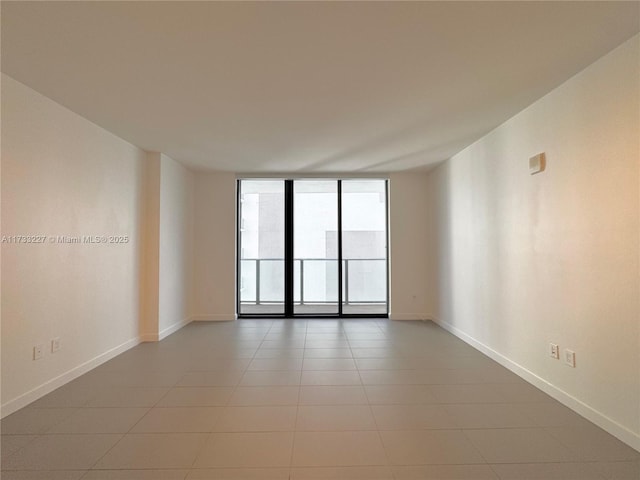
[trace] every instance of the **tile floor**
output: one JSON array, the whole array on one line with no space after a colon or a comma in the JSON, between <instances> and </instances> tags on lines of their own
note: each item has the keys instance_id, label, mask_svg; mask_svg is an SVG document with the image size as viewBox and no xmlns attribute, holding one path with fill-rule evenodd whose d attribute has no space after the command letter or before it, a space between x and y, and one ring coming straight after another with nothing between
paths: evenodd
<instances>
[{"instance_id":1,"label":"tile floor","mask_svg":"<svg viewBox=\"0 0 640 480\"><path fill-rule=\"evenodd\" d=\"M2 420L2 479L92 480L105 479L369 479L565 479L640 479L640 454L606 433L432 323L365 320L246 320L226 323L194 323L159 343L142 344Z\"/></svg>"}]
</instances>

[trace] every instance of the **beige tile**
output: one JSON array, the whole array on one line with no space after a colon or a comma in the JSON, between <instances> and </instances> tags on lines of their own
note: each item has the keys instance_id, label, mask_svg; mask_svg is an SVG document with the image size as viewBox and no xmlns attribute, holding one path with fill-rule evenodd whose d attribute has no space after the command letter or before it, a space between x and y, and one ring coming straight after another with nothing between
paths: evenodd
<instances>
[{"instance_id":1,"label":"beige tile","mask_svg":"<svg viewBox=\"0 0 640 480\"><path fill-rule=\"evenodd\" d=\"M349 344L351 348L387 348L391 346L390 341L386 339L349 339Z\"/></svg>"},{"instance_id":2,"label":"beige tile","mask_svg":"<svg viewBox=\"0 0 640 480\"><path fill-rule=\"evenodd\" d=\"M349 331L345 330L347 338L351 341L352 340L384 340L388 339L387 335L378 330L364 331L357 331L351 330Z\"/></svg>"},{"instance_id":3,"label":"beige tile","mask_svg":"<svg viewBox=\"0 0 640 480\"><path fill-rule=\"evenodd\" d=\"M260 346L260 349L280 349L284 348L295 349L303 349L305 345L305 339L293 338L292 339L272 340L264 340Z\"/></svg>"},{"instance_id":4,"label":"beige tile","mask_svg":"<svg viewBox=\"0 0 640 480\"><path fill-rule=\"evenodd\" d=\"M488 383L526 383L522 378L502 366L496 364L496 365L485 368L472 368L482 381Z\"/></svg>"},{"instance_id":5,"label":"beige tile","mask_svg":"<svg viewBox=\"0 0 640 480\"><path fill-rule=\"evenodd\" d=\"M42 434L49 430L73 414L78 408L36 408L26 407L2 419L0 429L3 434Z\"/></svg>"},{"instance_id":6,"label":"beige tile","mask_svg":"<svg viewBox=\"0 0 640 480\"><path fill-rule=\"evenodd\" d=\"M155 407L148 412L131 430L132 433L186 433L211 432L219 418L220 418L224 409L223 407Z\"/></svg>"},{"instance_id":7,"label":"beige tile","mask_svg":"<svg viewBox=\"0 0 640 480\"><path fill-rule=\"evenodd\" d=\"M306 337L306 326L304 329L300 329L296 331L287 331L275 329L270 330L268 334L264 337L264 341L278 341L287 340L300 341L304 341Z\"/></svg>"},{"instance_id":8,"label":"beige tile","mask_svg":"<svg viewBox=\"0 0 640 480\"><path fill-rule=\"evenodd\" d=\"M331 348L350 348L349 342L345 338L325 339L310 339L308 338L305 343L304 346L305 349L309 349L324 348L322 349Z\"/></svg>"},{"instance_id":9,"label":"beige tile","mask_svg":"<svg viewBox=\"0 0 640 480\"><path fill-rule=\"evenodd\" d=\"M216 356L210 355L208 351L207 353L196 353L189 357L185 365L185 369L189 371L202 371L239 370L243 371L247 369L252 360L249 358L217 358Z\"/></svg>"},{"instance_id":10,"label":"beige tile","mask_svg":"<svg viewBox=\"0 0 640 480\"><path fill-rule=\"evenodd\" d=\"M376 430L376 424L369 406L340 405L342 406L328 405L330 406L302 406L298 407L298 413L296 425L296 430L301 431L341 431Z\"/></svg>"},{"instance_id":11,"label":"beige tile","mask_svg":"<svg viewBox=\"0 0 640 480\"><path fill-rule=\"evenodd\" d=\"M84 478L85 470L67 470L49 471L45 470L39 471L5 471L2 472L2 479L5 480L79 480Z\"/></svg>"},{"instance_id":12,"label":"beige tile","mask_svg":"<svg viewBox=\"0 0 640 480\"><path fill-rule=\"evenodd\" d=\"M316 479L337 480L393 480L393 474L390 468L386 466L365 466L363 467L300 467L291 469L291 480L312 480Z\"/></svg>"},{"instance_id":13,"label":"beige tile","mask_svg":"<svg viewBox=\"0 0 640 480\"><path fill-rule=\"evenodd\" d=\"M424 466L408 466L394 467L393 472L396 480L492 480L499 480L498 476L494 473L490 466L486 465L426 465Z\"/></svg>"},{"instance_id":14,"label":"beige tile","mask_svg":"<svg viewBox=\"0 0 640 480\"><path fill-rule=\"evenodd\" d=\"M329 334L311 333L306 335L305 348L311 349L316 348L350 348L349 342L344 334Z\"/></svg>"},{"instance_id":15,"label":"beige tile","mask_svg":"<svg viewBox=\"0 0 640 480\"><path fill-rule=\"evenodd\" d=\"M423 371L417 370L361 370L360 373L363 385L421 385L426 383Z\"/></svg>"},{"instance_id":16,"label":"beige tile","mask_svg":"<svg viewBox=\"0 0 640 480\"><path fill-rule=\"evenodd\" d=\"M506 398L502 395L492 386L481 384L472 384L450 385L431 385L430 390L437 403L454 404L479 403L507 403Z\"/></svg>"},{"instance_id":17,"label":"beige tile","mask_svg":"<svg viewBox=\"0 0 640 480\"><path fill-rule=\"evenodd\" d=\"M306 335L306 339L318 340L322 340L345 339L346 335L343 330L327 331L316 331L312 328L310 331L308 328Z\"/></svg>"},{"instance_id":18,"label":"beige tile","mask_svg":"<svg viewBox=\"0 0 640 480\"><path fill-rule=\"evenodd\" d=\"M247 371L244 375L240 383L240 386L283 386L300 385L301 371Z\"/></svg>"},{"instance_id":19,"label":"beige tile","mask_svg":"<svg viewBox=\"0 0 640 480\"><path fill-rule=\"evenodd\" d=\"M189 471L185 469L146 470L90 470L81 480L184 480Z\"/></svg>"},{"instance_id":20,"label":"beige tile","mask_svg":"<svg viewBox=\"0 0 640 480\"><path fill-rule=\"evenodd\" d=\"M242 348L239 344L236 348L232 347L228 348L223 347L218 350L219 357L227 359L251 359L255 356L257 349L255 348ZM212 347L211 345L208 347ZM229 341L232 342L232 340Z\"/></svg>"},{"instance_id":21,"label":"beige tile","mask_svg":"<svg viewBox=\"0 0 640 480\"><path fill-rule=\"evenodd\" d=\"M3 459L16 452L21 448L25 446L37 437L37 435L2 435L0 439L0 443L1 457Z\"/></svg>"},{"instance_id":22,"label":"beige tile","mask_svg":"<svg viewBox=\"0 0 640 480\"><path fill-rule=\"evenodd\" d=\"M255 357L257 359L267 359L290 358L292 359L297 358L303 358L304 352L303 348L261 348L256 352Z\"/></svg>"},{"instance_id":23,"label":"beige tile","mask_svg":"<svg viewBox=\"0 0 640 480\"><path fill-rule=\"evenodd\" d=\"M363 386L300 386L299 405L366 405L368 402Z\"/></svg>"},{"instance_id":24,"label":"beige tile","mask_svg":"<svg viewBox=\"0 0 640 480\"><path fill-rule=\"evenodd\" d=\"M32 408L60 408L79 407L83 406L98 395L102 394L104 389L96 386L87 382L70 382L39 399L30 405Z\"/></svg>"},{"instance_id":25,"label":"beige tile","mask_svg":"<svg viewBox=\"0 0 640 480\"><path fill-rule=\"evenodd\" d=\"M303 385L361 385L360 376L357 371L303 371L301 383Z\"/></svg>"},{"instance_id":26,"label":"beige tile","mask_svg":"<svg viewBox=\"0 0 640 480\"><path fill-rule=\"evenodd\" d=\"M501 480L603 480L595 464L583 463L535 463L533 464L506 464L492 465L493 470L496 472Z\"/></svg>"},{"instance_id":27,"label":"beige tile","mask_svg":"<svg viewBox=\"0 0 640 480\"><path fill-rule=\"evenodd\" d=\"M293 370L302 370L302 358L276 358L266 359L254 359L250 364L247 371L267 371L274 370L278 371Z\"/></svg>"},{"instance_id":28,"label":"beige tile","mask_svg":"<svg viewBox=\"0 0 640 480\"><path fill-rule=\"evenodd\" d=\"M302 318L294 319L276 319L273 323L269 330L268 334L293 335L291 336L301 335L305 335L307 330L307 321Z\"/></svg>"},{"instance_id":29,"label":"beige tile","mask_svg":"<svg viewBox=\"0 0 640 480\"><path fill-rule=\"evenodd\" d=\"M214 430L218 432L266 432L291 431L295 430L297 406L240 406L238 407L229 407L225 408L216 425Z\"/></svg>"},{"instance_id":30,"label":"beige tile","mask_svg":"<svg viewBox=\"0 0 640 480\"><path fill-rule=\"evenodd\" d=\"M636 480L640 479L640 461L632 461L630 462L624 461L622 462L603 462L598 464L598 468L599 470L607 480Z\"/></svg>"},{"instance_id":31,"label":"beige tile","mask_svg":"<svg viewBox=\"0 0 640 480\"><path fill-rule=\"evenodd\" d=\"M308 319L307 322L307 333L333 333L344 332L343 326L344 322L338 319Z\"/></svg>"},{"instance_id":32,"label":"beige tile","mask_svg":"<svg viewBox=\"0 0 640 480\"><path fill-rule=\"evenodd\" d=\"M387 465L386 459L384 450L377 432L296 432L292 461L293 467L310 466L333 466Z\"/></svg>"},{"instance_id":33,"label":"beige tile","mask_svg":"<svg viewBox=\"0 0 640 480\"><path fill-rule=\"evenodd\" d=\"M145 434L135 434L131 433L122 438L94 467L94 469L181 469L190 468L207 438L207 434L199 433Z\"/></svg>"},{"instance_id":34,"label":"beige tile","mask_svg":"<svg viewBox=\"0 0 640 480\"><path fill-rule=\"evenodd\" d=\"M640 460L640 453L633 449L603 430L594 425L588 425L577 427L556 427L548 428L545 430L565 445L573 452L575 452L581 459L591 461L613 461Z\"/></svg>"},{"instance_id":35,"label":"beige tile","mask_svg":"<svg viewBox=\"0 0 640 480\"><path fill-rule=\"evenodd\" d=\"M84 406L88 407L152 407L169 391L169 387L112 387L103 391L100 395L95 397Z\"/></svg>"},{"instance_id":36,"label":"beige tile","mask_svg":"<svg viewBox=\"0 0 640 480\"><path fill-rule=\"evenodd\" d=\"M290 461L293 442L293 432L269 432L267 433L215 433L210 436L195 463L193 468L205 468L218 467L231 468L236 467L240 468L253 467L288 467Z\"/></svg>"},{"instance_id":37,"label":"beige tile","mask_svg":"<svg viewBox=\"0 0 640 480\"><path fill-rule=\"evenodd\" d=\"M409 370L419 368L423 368L423 363L414 358L394 357L390 358L359 358L355 359L358 370Z\"/></svg>"},{"instance_id":38,"label":"beige tile","mask_svg":"<svg viewBox=\"0 0 640 480\"><path fill-rule=\"evenodd\" d=\"M304 359L311 358L352 358L353 356L350 348L342 347L344 348L309 348L304 350Z\"/></svg>"},{"instance_id":39,"label":"beige tile","mask_svg":"<svg viewBox=\"0 0 640 480\"><path fill-rule=\"evenodd\" d=\"M297 405L300 387L296 386L262 386L250 387L240 386L235 389L229 403L230 406L262 406L277 405L292 406Z\"/></svg>"},{"instance_id":40,"label":"beige tile","mask_svg":"<svg viewBox=\"0 0 640 480\"><path fill-rule=\"evenodd\" d=\"M198 372L190 372L183 375L175 386L186 387L209 386L233 386L237 385L243 375L243 371L209 371L205 372L202 371Z\"/></svg>"},{"instance_id":41,"label":"beige tile","mask_svg":"<svg viewBox=\"0 0 640 480\"><path fill-rule=\"evenodd\" d=\"M577 461L578 457L557 440L544 430L539 428L515 428L511 429L492 429L464 430L466 434L488 463L513 463L564 462Z\"/></svg>"},{"instance_id":42,"label":"beige tile","mask_svg":"<svg viewBox=\"0 0 640 480\"><path fill-rule=\"evenodd\" d=\"M318 371L322 371L327 370L331 371L350 370L356 370L356 364L352 358L330 358L326 359L320 358L308 358L304 360L303 370Z\"/></svg>"},{"instance_id":43,"label":"beige tile","mask_svg":"<svg viewBox=\"0 0 640 480\"><path fill-rule=\"evenodd\" d=\"M71 434L94 433L126 433L143 417L149 408L126 408L84 408L80 409L48 431L48 433L66 433Z\"/></svg>"},{"instance_id":44,"label":"beige tile","mask_svg":"<svg viewBox=\"0 0 640 480\"><path fill-rule=\"evenodd\" d=\"M539 426L583 426L592 425L589 421L558 402L540 402L536 403L521 403L516 406L523 414L530 418Z\"/></svg>"},{"instance_id":45,"label":"beige tile","mask_svg":"<svg viewBox=\"0 0 640 480\"><path fill-rule=\"evenodd\" d=\"M172 387L178 382L184 373L183 371L168 371L164 370L156 371L151 371L131 369L119 372L109 372L104 381L110 385L114 386L137 387Z\"/></svg>"},{"instance_id":46,"label":"beige tile","mask_svg":"<svg viewBox=\"0 0 640 480\"><path fill-rule=\"evenodd\" d=\"M421 385L365 385L365 389L368 400L372 405L399 404L429 404L436 403L435 399L431 391L431 386Z\"/></svg>"},{"instance_id":47,"label":"beige tile","mask_svg":"<svg viewBox=\"0 0 640 480\"><path fill-rule=\"evenodd\" d=\"M218 469L198 469L192 470L186 478L186 480L289 480L289 468L220 468Z\"/></svg>"},{"instance_id":48,"label":"beige tile","mask_svg":"<svg viewBox=\"0 0 640 480\"><path fill-rule=\"evenodd\" d=\"M438 429L455 428L456 424L451 417L442 406L436 405L375 405L371 407L374 415L377 426L381 430L400 430L423 429Z\"/></svg>"},{"instance_id":49,"label":"beige tile","mask_svg":"<svg viewBox=\"0 0 640 480\"><path fill-rule=\"evenodd\" d=\"M400 349L394 348L352 348L351 350L354 358L384 358L403 357L405 356Z\"/></svg>"},{"instance_id":50,"label":"beige tile","mask_svg":"<svg viewBox=\"0 0 640 480\"><path fill-rule=\"evenodd\" d=\"M158 401L156 406L161 407L195 407L218 406L224 406L228 404L234 392L234 387L175 387L168 391L164 397Z\"/></svg>"},{"instance_id":51,"label":"beige tile","mask_svg":"<svg viewBox=\"0 0 640 480\"><path fill-rule=\"evenodd\" d=\"M383 319L380 321L372 322L359 319L355 319L355 320L343 323L343 329L348 338L375 338L379 337L388 338L389 334L387 327L387 320Z\"/></svg>"},{"instance_id":52,"label":"beige tile","mask_svg":"<svg viewBox=\"0 0 640 480\"><path fill-rule=\"evenodd\" d=\"M224 358L242 358L253 357L256 351L260 346L262 342L262 334L257 335L244 338L234 338L229 342L233 344L229 346L224 345L220 345L221 352L224 352Z\"/></svg>"},{"instance_id":53,"label":"beige tile","mask_svg":"<svg viewBox=\"0 0 640 480\"><path fill-rule=\"evenodd\" d=\"M531 419L525 415L513 404L453 404L444 406L445 410L459 427L467 429L482 428L503 428L526 427L535 427L536 423Z\"/></svg>"},{"instance_id":54,"label":"beige tile","mask_svg":"<svg viewBox=\"0 0 640 480\"><path fill-rule=\"evenodd\" d=\"M139 345L3 420L2 453L4 469L2 479L93 480L106 479L268 479L341 478L345 480L398 478L497 480L502 478L639 480L640 455L558 402L433 324L362 320L256 320L190 325L159 343Z\"/></svg>"},{"instance_id":55,"label":"beige tile","mask_svg":"<svg viewBox=\"0 0 640 480\"><path fill-rule=\"evenodd\" d=\"M503 397L505 401L510 403L515 402L522 402L526 403L539 402L556 402L554 399L537 388L527 383L501 383L496 384L490 384L495 391Z\"/></svg>"},{"instance_id":56,"label":"beige tile","mask_svg":"<svg viewBox=\"0 0 640 480\"><path fill-rule=\"evenodd\" d=\"M3 460L2 468L6 470L77 470L88 469L110 449L122 436L120 435L97 434L93 435L43 435L38 437L14 454Z\"/></svg>"},{"instance_id":57,"label":"beige tile","mask_svg":"<svg viewBox=\"0 0 640 480\"><path fill-rule=\"evenodd\" d=\"M469 356L453 355L441 355L424 359L430 366L430 368L448 368L452 369L485 368L499 367L498 363L486 357Z\"/></svg>"},{"instance_id":58,"label":"beige tile","mask_svg":"<svg viewBox=\"0 0 640 480\"><path fill-rule=\"evenodd\" d=\"M457 464L481 464L486 462L461 431L453 430L414 430L412 431L386 431L380 432L384 445L385 450L392 464L397 465Z\"/></svg>"},{"instance_id":59,"label":"beige tile","mask_svg":"<svg viewBox=\"0 0 640 480\"><path fill-rule=\"evenodd\" d=\"M436 369L433 368L429 369L419 370L422 384L437 384L441 385L450 384L476 384L484 382L479 375L477 369Z\"/></svg>"}]
</instances>

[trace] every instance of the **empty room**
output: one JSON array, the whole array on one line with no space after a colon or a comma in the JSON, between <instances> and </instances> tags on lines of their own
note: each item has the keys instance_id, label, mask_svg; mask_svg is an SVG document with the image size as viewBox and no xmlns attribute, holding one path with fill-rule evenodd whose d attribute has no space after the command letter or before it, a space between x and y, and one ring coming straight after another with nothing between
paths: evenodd
<instances>
[{"instance_id":1,"label":"empty room","mask_svg":"<svg viewBox=\"0 0 640 480\"><path fill-rule=\"evenodd\" d=\"M1 479L6 480L384 479L479 480L638 480L640 476L640 4L636 1L542 2L264 1L1 1L0 172Z\"/></svg>"}]
</instances>

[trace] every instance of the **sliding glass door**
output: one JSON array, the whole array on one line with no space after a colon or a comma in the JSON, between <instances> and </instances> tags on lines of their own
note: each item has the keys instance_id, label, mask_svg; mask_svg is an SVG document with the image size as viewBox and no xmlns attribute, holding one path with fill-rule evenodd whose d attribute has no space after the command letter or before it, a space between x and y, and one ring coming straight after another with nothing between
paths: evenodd
<instances>
[{"instance_id":1,"label":"sliding glass door","mask_svg":"<svg viewBox=\"0 0 640 480\"><path fill-rule=\"evenodd\" d=\"M385 180L336 180L314 179L278 180L247 180L238 181L238 251L237 268L238 288L237 307L239 316L386 316L388 312L387 204L387 185Z\"/></svg>"},{"instance_id":2,"label":"sliding glass door","mask_svg":"<svg viewBox=\"0 0 640 480\"><path fill-rule=\"evenodd\" d=\"M341 180L341 203L342 209L341 222L342 230L341 241L343 290L342 301L342 313L347 314L387 314L387 227L386 182L379 180Z\"/></svg>"},{"instance_id":3,"label":"sliding glass door","mask_svg":"<svg viewBox=\"0 0 640 480\"><path fill-rule=\"evenodd\" d=\"M285 276L284 255L285 236L284 225L284 180L243 180L239 182L238 197L238 274L238 314L284 315L285 286L284 281Z\"/></svg>"},{"instance_id":4,"label":"sliding glass door","mask_svg":"<svg viewBox=\"0 0 640 480\"><path fill-rule=\"evenodd\" d=\"M338 225L338 182L334 180L295 180L293 204L294 208L293 238L294 254L294 280L294 314L330 314L337 315L339 311L338 241L337 237Z\"/></svg>"}]
</instances>

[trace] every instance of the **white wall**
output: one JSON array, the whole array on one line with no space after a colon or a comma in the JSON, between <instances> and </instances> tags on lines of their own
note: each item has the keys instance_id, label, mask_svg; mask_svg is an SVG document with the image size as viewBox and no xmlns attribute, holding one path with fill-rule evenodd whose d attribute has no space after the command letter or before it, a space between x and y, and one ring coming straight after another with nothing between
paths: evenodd
<instances>
[{"instance_id":1,"label":"white wall","mask_svg":"<svg viewBox=\"0 0 640 480\"><path fill-rule=\"evenodd\" d=\"M159 245L159 280L158 299L159 303L158 334L161 338L183 326L190 321L192 304L194 233L194 192L195 178L193 173L163 153L160 157Z\"/></svg>"},{"instance_id":2,"label":"white wall","mask_svg":"<svg viewBox=\"0 0 640 480\"><path fill-rule=\"evenodd\" d=\"M235 316L235 218L236 184L235 173L197 173L195 178L194 243L195 258L193 292L193 320L233 320Z\"/></svg>"},{"instance_id":3,"label":"white wall","mask_svg":"<svg viewBox=\"0 0 640 480\"><path fill-rule=\"evenodd\" d=\"M8 77L2 75L2 235L45 235L44 244L2 244L2 415L6 415L109 357L137 343L139 330L141 266L141 220L143 209L144 152ZM71 236L92 235L127 235L129 242L118 244L64 244L50 241L48 236ZM32 361L32 349L35 344L44 344L44 359ZM60 336L61 350L51 354L50 340Z\"/></svg>"},{"instance_id":4,"label":"white wall","mask_svg":"<svg viewBox=\"0 0 640 480\"><path fill-rule=\"evenodd\" d=\"M427 181L427 174L412 172L391 174L389 180L390 276L390 317L394 320L417 320L430 318L432 313L428 304L429 295L433 290L432 279L429 275L432 258L429 254L431 250L430 219L426 213L428 209L429 193L425 188Z\"/></svg>"},{"instance_id":5,"label":"white wall","mask_svg":"<svg viewBox=\"0 0 640 480\"><path fill-rule=\"evenodd\" d=\"M142 307L140 311L139 334L144 341L156 341L159 337L159 312L160 302L159 298L160 280L160 210L161 188L161 154L154 152L146 152L144 165L145 175L144 186L145 190L144 197L145 201L144 206L142 236L142 274L143 280L141 285L142 301Z\"/></svg>"},{"instance_id":6,"label":"white wall","mask_svg":"<svg viewBox=\"0 0 640 480\"><path fill-rule=\"evenodd\" d=\"M432 172L426 189L432 196L439 244L433 253L438 262L431 281L438 285L433 313L438 321L468 341L484 350L628 443L640 449L639 172L640 155L639 92L640 37L636 36ZM571 368L546 354L549 341L576 352L577 368ZM543 151L547 157L547 171L532 177L528 171L528 157Z\"/></svg>"},{"instance_id":7,"label":"white wall","mask_svg":"<svg viewBox=\"0 0 640 480\"><path fill-rule=\"evenodd\" d=\"M195 181L195 231L194 320L229 320L235 318L235 222L236 174L219 173L197 173ZM426 288L431 280L429 263L433 260L425 246L429 241L429 220L423 215L427 208L429 197L424 187L427 181L426 173L391 173L389 190L390 226L390 255L391 271L390 298L391 318L401 320L413 320L429 318L428 295L434 289Z\"/></svg>"}]
</instances>

